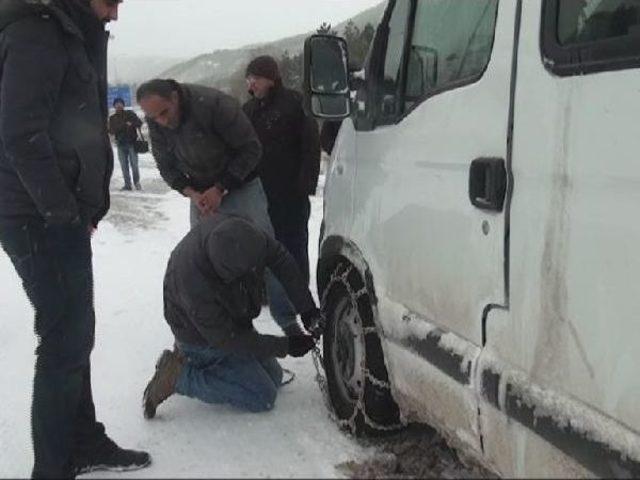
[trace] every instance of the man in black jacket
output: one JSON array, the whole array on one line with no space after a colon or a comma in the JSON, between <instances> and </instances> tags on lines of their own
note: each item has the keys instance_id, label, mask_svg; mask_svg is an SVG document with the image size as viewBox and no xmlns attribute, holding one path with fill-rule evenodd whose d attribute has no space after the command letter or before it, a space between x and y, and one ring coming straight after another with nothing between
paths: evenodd
<instances>
[{"instance_id":1,"label":"man in black jacket","mask_svg":"<svg viewBox=\"0 0 640 480\"><path fill-rule=\"evenodd\" d=\"M253 97L243 108L250 119L263 146L263 154L259 172L269 202L269 215L275 231L276 239L284 245L295 259L307 285L309 283L308 232L308 223L310 216L310 195L315 195L318 181L321 154L318 127L316 120L304 113L300 94L283 86L278 65L273 57L261 56L253 60L248 66L246 72L249 91ZM281 317L295 316L289 304L285 303L275 306Z\"/></svg>"},{"instance_id":2,"label":"man in black jacket","mask_svg":"<svg viewBox=\"0 0 640 480\"><path fill-rule=\"evenodd\" d=\"M274 236L273 226L269 217L267 200L258 172L262 151L261 144L250 122L235 99L215 89L189 84L180 84L172 80L157 79L144 84L138 89L137 98L147 117L154 156L162 177L171 187L191 200L191 226L195 227L201 220L217 212L240 216L250 221L269 235ZM295 314L289 308L283 313L282 305L290 305L282 286L268 273L266 280L272 315L280 327L289 335L301 333Z\"/></svg>"},{"instance_id":3,"label":"man in black jacket","mask_svg":"<svg viewBox=\"0 0 640 480\"><path fill-rule=\"evenodd\" d=\"M34 478L72 478L77 474L98 469L129 470L144 467L150 463L149 454L122 449L106 436L103 426L96 420L91 388L90 357L94 342L95 324L90 233L107 212L109 205L108 189L113 166L112 152L107 132L106 79L106 56L108 35L103 24L117 18L119 0L60 0L42 1L4 0L0 7L0 243L12 261L36 313L35 330L38 337L31 421L35 463L32 474Z\"/></svg>"},{"instance_id":4,"label":"man in black jacket","mask_svg":"<svg viewBox=\"0 0 640 480\"><path fill-rule=\"evenodd\" d=\"M125 184L122 191L132 191L132 184L137 190L141 190L139 166L138 161L138 154L135 148L135 144L138 137L138 131L142 126L142 122L138 116L131 110L126 110L123 98L115 98L113 104L115 112L109 119L109 131L115 138L118 150L118 155ZM133 185L132 182L131 175L133 175Z\"/></svg>"},{"instance_id":5,"label":"man in black jacket","mask_svg":"<svg viewBox=\"0 0 640 480\"><path fill-rule=\"evenodd\" d=\"M252 322L261 312L260 282L266 267L270 268L286 290L297 311L301 313L305 328L317 334L322 327L321 316L307 287L303 285L300 273L294 261L281 244L240 217L215 214L206 218L184 238L171 255L164 280L164 303L165 317L176 339L177 351L165 351L158 362L155 375L145 390L143 402L145 417L153 418L159 405L175 393L213 404L229 404L245 410L260 412L272 409L282 380L282 370L276 359L288 356L302 357L311 351L315 343L313 336L305 334L287 337L261 335L254 330Z\"/></svg>"}]
</instances>

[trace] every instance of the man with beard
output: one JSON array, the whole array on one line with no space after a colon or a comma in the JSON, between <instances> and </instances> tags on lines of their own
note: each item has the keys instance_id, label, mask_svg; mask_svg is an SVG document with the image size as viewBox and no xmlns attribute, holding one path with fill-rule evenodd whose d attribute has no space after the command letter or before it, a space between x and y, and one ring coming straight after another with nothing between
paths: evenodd
<instances>
[{"instance_id":1,"label":"man with beard","mask_svg":"<svg viewBox=\"0 0 640 480\"><path fill-rule=\"evenodd\" d=\"M106 67L108 33L104 27L107 22L117 19L120 0L4 0L0 5L0 218L0 243L11 260L35 311L35 331L38 337L31 421L35 463L32 473L33 478L72 478L79 474L97 470L125 471L145 467L151 462L148 453L122 449L106 435L104 427L96 419L91 387L90 356L94 344L95 326L91 234L109 208L109 183L113 168L113 155L107 132Z\"/></svg>"}]
</instances>

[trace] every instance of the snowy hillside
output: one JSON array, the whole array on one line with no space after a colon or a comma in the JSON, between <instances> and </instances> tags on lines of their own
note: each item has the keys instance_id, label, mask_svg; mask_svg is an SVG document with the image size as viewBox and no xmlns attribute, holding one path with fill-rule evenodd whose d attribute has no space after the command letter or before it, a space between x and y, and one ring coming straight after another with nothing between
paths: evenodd
<instances>
[{"instance_id":1,"label":"snowy hillside","mask_svg":"<svg viewBox=\"0 0 640 480\"><path fill-rule=\"evenodd\" d=\"M109 55L108 65L109 81L112 84L136 84L157 76L162 72L179 62L182 59L153 56L125 55Z\"/></svg>"},{"instance_id":2,"label":"snowy hillside","mask_svg":"<svg viewBox=\"0 0 640 480\"><path fill-rule=\"evenodd\" d=\"M230 50L218 50L208 54L201 55L195 58L179 64L163 72L161 76L167 78L173 78L181 82L187 82L211 84L226 78L242 66L247 64L250 60L253 50L258 49L262 52L277 56L287 51L291 54L299 53L303 47L304 41L312 32L307 32L302 34L263 45L249 45L240 49ZM377 25L384 11L386 1L365 11L351 19L359 28L363 28L367 23ZM342 31L349 20L334 26L337 31Z\"/></svg>"}]
</instances>

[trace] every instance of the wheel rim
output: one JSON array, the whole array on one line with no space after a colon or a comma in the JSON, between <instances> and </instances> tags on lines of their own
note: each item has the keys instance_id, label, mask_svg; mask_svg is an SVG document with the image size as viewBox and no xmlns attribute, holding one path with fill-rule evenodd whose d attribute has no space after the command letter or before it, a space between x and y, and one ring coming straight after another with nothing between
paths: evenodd
<instances>
[{"instance_id":1,"label":"wheel rim","mask_svg":"<svg viewBox=\"0 0 640 480\"><path fill-rule=\"evenodd\" d=\"M362 327L356 306L349 299L343 298L338 304L334 311L335 313L332 332L333 336L332 362L339 392L343 399L355 404L361 397L364 384L364 366L365 358L364 337Z\"/></svg>"}]
</instances>

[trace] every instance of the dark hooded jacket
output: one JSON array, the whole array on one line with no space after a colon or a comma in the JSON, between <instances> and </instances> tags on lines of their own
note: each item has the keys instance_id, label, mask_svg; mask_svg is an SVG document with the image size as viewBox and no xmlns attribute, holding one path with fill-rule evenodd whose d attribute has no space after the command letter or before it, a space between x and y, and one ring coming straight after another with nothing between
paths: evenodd
<instances>
[{"instance_id":1,"label":"dark hooded jacket","mask_svg":"<svg viewBox=\"0 0 640 480\"><path fill-rule=\"evenodd\" d=\"M283 246L246 221L238 217L217 214L203 221L184 238L171 255L164 280L164 301L165 317L178 342L199 346L208 346L231 352L249 353L259 358L284 357L288 354L288 342L286 338L258 334L253 328L252 322L261 312L261 280L267 266L283 285L298 313L307 313L315 309L315 303L293 259Z\"/></svg>"},{"instance_id":2,"label":"dark hooded jacket","mask_svg":"<svg viewBox=\"0 0 640 480\"><path fill-rule=\"evenodd\" d=\"M109 119L109 131L115 138L118 145L125 146L129 146L134 145L138 137L138 129L142 128L143 123L133 110L126 110L114 113Z\"/></svg>"},{"instance_id":3,"label":"dark hooded jacket","mask_svg":"<svg viewBox=\"0 0 640 480\"><path fill-rule=\"evenodd\" d=\"M250 119L263 146L263 156L259 171L271 207L276 208L282 204L285 208L293 201L315 194L319 178L321 149L317 122L304 111L300 94L282 86L281 81L277 80L276 85L265 99L254 98L245 104L244 111Z\"/></svg>"},{"instance_id":4,"label":"dark hooded jacket","mask_svg":"<svg viewBox=\"0 0 640 480\"><path fill-rule=\"evenodd\" d=\"M256 170L262 153L261 145L251 124L243 112L239 103L233 98L216 89L188 84L177 84L181 107L181 119L179 127L174 130L160 126L155 121L148 119L153 152L161 175L170 187L181 193L187 186L199 191L205 191L218 183L229 190L238 189L251 180L258 178Z\"/></svg>"},{"instance_id":5,"label":"dark hooded jacket","mask_svg":"<svg viewBox=\"0 0 640 480\"><path fill-rule=\"evenodd\" d=\"M25 1L21 0L2 0L0 8L0 217L30 216L43 218L49 224L63 224L79 220L96 225L107 212L109 205L109 183L113 168L113 155L107 132L107 82L106 67L108 35L103 25L90 10L89 3L82 0Z\"/></svg>"}]
</instances>

